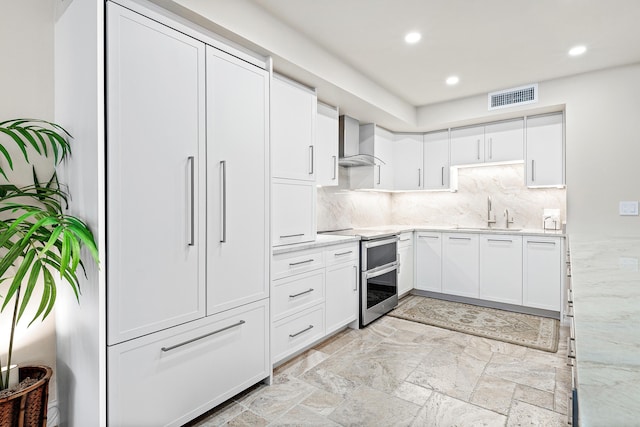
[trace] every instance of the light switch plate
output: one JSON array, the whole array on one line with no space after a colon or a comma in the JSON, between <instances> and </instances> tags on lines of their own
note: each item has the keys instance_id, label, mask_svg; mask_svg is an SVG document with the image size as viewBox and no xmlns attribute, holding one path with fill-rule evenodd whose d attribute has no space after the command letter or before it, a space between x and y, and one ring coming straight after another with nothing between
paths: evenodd
<instances>
[{"instance_id":1,"label":"light switch plate","mask_svg":"<svg viewBox=\"0 0 640 427\"><path fill-rule=\"evenodd\" d=\"M638 201L621 201L619 204L619 215L624 216L637 216L639 215L638 210Z\"/></svg>"}]
</instances>

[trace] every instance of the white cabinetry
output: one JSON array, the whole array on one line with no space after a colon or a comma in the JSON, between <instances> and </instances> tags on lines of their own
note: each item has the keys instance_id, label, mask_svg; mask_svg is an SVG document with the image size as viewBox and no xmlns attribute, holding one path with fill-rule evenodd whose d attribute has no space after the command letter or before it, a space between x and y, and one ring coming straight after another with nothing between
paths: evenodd
<instances>
[{"instance_id":1,"label":"white cabinetry","mask_svg":"<svg viewBox=\"0 0 640 427\"><path fill-rule=\"evenodd\" d=\"M107 416L111 425L181 425L271 374L269 332L268 206L269 202L268 102L269 71L222 52L219 40L215 50L193 37L207 38L151 11L152 19L109 2L107 6L107 216L107 353L106 373ZM179 31L159 22L178 26ZM163 215L153 215L160 208Z\"/></svg>"},{"instance_id":2,"label":"white cabinetry","mask_svg":"<svg viewBox=\"0 0 640 427\"><path fill-rule=\"evenodd\" d=\"M108 261L109 283L107 294L109 311L108 322L108 344L114 344L203 317L205 313L205 197L205 44L137 14L109 3L108 28L108 116L107 173ZM150 213L160 208L162 216Z\"/></svg>"},{"instance_id":3,"label":"white cabinetry","mask_svg":"<svg viewBox=\"0 0 640 427\"><path fill-rule=\"evenodd\" d=\"M217 49L207 47L207 201L209 205L207 212L207 314L212 314L243 304L269 297L269 198L268 114L268 72L246 63Z\"/></svg>"},{"instance_id":4,"label":"white cabinetry","mask_svg":"<svg viewBox=\"0 0 640 427\"><path fill-rule=\"evenodd\" d=\"M479 298L479 238L477 234L452 233L443 233L443 247L442 292L448 294L475 298Z\"/></svg>"},{"instance_id":5,"label":"white cabinetry","mask_svg":"<svg viewBox=\"0 0 640 427\"><path fill-rule=\"evenodd\" d=\"M398 245L399 256L398 279L398 296L400 297L410 292L414 286L414 249L413 232L405 232L400 234Z\"/></svg>"},{"instance_id":6,"label":"white cabinetry","mask_svg":"<svg viewBox=\"0 0 640 427\"><path fill-rule=\"evenodd\" d=\"M423 188L424 173L423 158L423 136L420 134L394 134L393 151L394 190L419 190Z\"/></svg>"},{"instance_id":7,"label":"white cabinetry","mask_svg":"<svg viewBox=\"0 0 640 427\"><path fill-rule=\"evenodd\" d=\"M272 238L273 246L277 246L314 240L316 236L316 184L303 181L280 179L273 179L272 192Z\"/></svg>"},{"instance_id":8,"label":"white cabinetry","mask_svg":"<svg viewBox=\"0 0 640 427\"><path fill-rule=\"evenodd\" d=\"M451 165L513 161L523 160L524 154L524 119L518 119L501 122L491 123L485 125L461 128L451 130Z\"/></svg>"},{"instance_id":9,"label":"white cabinetry","mask_svg":"<svg viewBox=\"0 0 640 427\"><path fill-rule=\"evenodd\" d=\"M416 264L415 268L416 274L416 289L435 292L442 292L442 233L432 232L416 232Z\"/></svg>"},{"instance_id":10,"label":"white cabinetry","mask_svg":"<svg viewBox=\"0 0 640 427\"><path fill-rule=\"evenodd\" d=\"M513 235L480 235L480 274L479 295L481 299L518 305L522 305L522 237Z\"/></svg>"},{"instance_id":11,"label":"white cabinetry","mask_svg":"<svg viewBox=\"0 0 640 427\"><path fill-rule=\"evenodd\" d=\"M343 327L358 320L359 271L358 242L330 245L323 249L308 249L273 255L273 266L272 297L273 303L272 356L273 363L277 363Z\"/></svg>"},{"instance_id":12,"label":"white cabinetry","mask_svg":"<svg viewBox=\"0 0 640 427\"><path fill-rule=\"evenodd\" d=\"M368 166L354 167L350 168L350 184L352 189L368 189L393 190L394 186L393 157L393 135L392 133L373 124L360 125L359 137L360 154L364 154L375 157L375 166Z\"/></svg>"},{"instance_id":13,"label":"white cabinetry","mask_svg":"<svg viewBox=\"0 0 640 427\"><path fill-rule=\"evenodd\" d=\"M326 335L330 334L350 323L358 321L359 285L359 243L348 243L350 244L336 246L325 250L326 274Z\"/></svg>"},{"instance_id":14,"label":"white cabinetry","mask_svg":"<svg viewBox=\"0 0 640 427\"><path fill-rule=\"evenodd\" d=\"M485 151L484 162L497 162L521 160L524 158L524 119L513 120L488 124L485 127Z\"/></svg>"},{"instance_id":15,"label":"white cabinetry","mask_svg":"<svg viewBox=\"0 0 640 427\"><path fill-rule=\"evenodd\" d=\"M424 163L423 186L424 189L444 189L449 188L449 176L450 172L449 161L449 131L440 131L423 135L424 143L423 149L424 155L423 165Z\"/></svg>"},{"instance_id":16,"label":"white cabinetry","mask_svg":"<svg viewBox=\"0 0 640 427\"><path fill-rule=\"evenodd\" d=\"M562 248L562 237L544 237L528 236L524 238L523 251L523 305L531 307L555 311L561 311L561 298L563 281L562 276L563 253Z\"/></svg>"},{"instance_id":17,"label":"white cabinetry","mask_svg":"<svg viewBox=\"0 0 640 427\"><path fill-rule=\"evenodd\" d=\"M180 426L218 404L224 401L269 375L271 369L268 352L269 323L268 300L262 300L187 324L110 347L108 351L109 366L108 383L109 426L158 426L163 425Z\"/></svg>"},{"instance_id":18,"label":"white cabinetry","mask_svg":"<svg viewBox=\"0 0 640 427\"><path fill-rule=\"evenodd\" d=\"M480 163L484 162L484 126L474 126L470 127L452 129L450 135L450 153L451 165L469 164Z\"/></svg>"},{"instance_id":19,"label":"white cabinetry","mask_svg":"<svg viewBox=\"0 0 640 427\"><path fill-rule=\"evenodd\" d=\"M525 165L527 186L531 187L544 186L564 186L564 155L563 132L563 113L558 113L546 115L527 117L526 132L526 161Z\"/></svg>"},{"instance_id":20,"label":"white cabinetry","mask_svg":"<svg viewBox=\"0 0 640 427\"><path fill-rule=\"evenodd\" d=\"M283 178L310 181L315 181L315 162L314 157L316 130L317 98L314 90L305 87L284 77L275 75L272 81L271 107L272 177L277 178Z\"/></svg>"},{"instance_id":21,"label":"white cabinetry","mask_svg":"<svg viewBox=\"0 0 640 427\"><path fill-rule=\"evenodd\" d=\"M323 186L334 186L338 185L338 164L339 136L338 129L339 125L338 118L338 109L318 102L317 109L317 119L316 170L316 184Z\"/></svg>"}]
</instances>

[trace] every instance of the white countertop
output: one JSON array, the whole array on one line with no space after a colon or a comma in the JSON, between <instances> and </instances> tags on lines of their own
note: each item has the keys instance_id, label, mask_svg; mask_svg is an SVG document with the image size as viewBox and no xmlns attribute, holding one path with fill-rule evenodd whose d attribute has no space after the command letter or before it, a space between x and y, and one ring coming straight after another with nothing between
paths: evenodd
<instances>
[{"instance_id":1,"label":"white countertop","mask_svg":"<svg viewBox=\"0 0 640 427\"><path fill-rule=\"evenodd\" d=\"M640 237L614 237L575 235L571 234L569 240L570 247L574 309L576 360L579 422L581 426L623 426L640 425L640 275L638 264L640 257Z\"/></svg>"},{"instance_id":2,"label":"white countertop","mask_svg":"<svg viewBox=\"0 0 640 427\"><path fill-rule=\"evenodd\" d=\"M274 247L272 250L274 256L275 255L297 251L302 250L322 247L345 243L352 242L356 242L361 239L357 236L350 236L332 235L318 234L315 241L306 242Z\"/></svg>"}]
</instances>

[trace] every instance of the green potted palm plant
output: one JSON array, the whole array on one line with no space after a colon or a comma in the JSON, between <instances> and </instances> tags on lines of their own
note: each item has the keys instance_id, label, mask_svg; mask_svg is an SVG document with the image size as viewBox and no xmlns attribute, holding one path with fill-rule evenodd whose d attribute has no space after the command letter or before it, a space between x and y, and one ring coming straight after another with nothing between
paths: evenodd
<instances>
[{"instance_id":1,"label":"green potted palm plant","mask_svg":"<svg viewBox=\"0 0 640 427\"><path fill-rule=\"evenodd\" d=\"M59 125L38 119L16 119L0 122L0 173L6 183L0 185L0 312L9 312L11 319L9 336L1 340L8 343L6 360L0 360L0 366L7 366L0 374L0 425L46 425L48 382L52 372L49 367L19 367L20 384L12 389L9 387L15 331L18 322L28 320L29 326L38 319L43 320L50 314L55 304L58 284L65 283L69 285L79 301L80 290L78 274L84 270L81 253L84 247L97 264L99 259L96 242L89 228L81 219L65 214L68 197L67 188L58 182L55 167L71 155L70 134ZM22 186L14 185L8 177L6 167L12 170L17 166L18 159L23 167L32 166L33 184ZM52 160L52 175L46 180L39 179L38 173L29 158L35 154ZM23 319L25 313L34 312L35 314Z\"/></svg>"}]
</instances>

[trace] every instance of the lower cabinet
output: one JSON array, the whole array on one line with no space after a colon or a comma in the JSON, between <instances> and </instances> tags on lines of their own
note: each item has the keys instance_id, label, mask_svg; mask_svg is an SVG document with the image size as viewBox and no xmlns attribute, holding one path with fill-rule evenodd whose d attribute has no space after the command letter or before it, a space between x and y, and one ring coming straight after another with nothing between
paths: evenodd
<instances>
[{"instance_id":1,"label":"lower cabinet","mask_svg":"<svg viewBox=\"0 0 640 427\"><path fill-rule=\"evenodd\" d=\"M120 426L179 426L203 413L241 391L270 375L271 369L269 361L269 300L265 299L192 322L108 347L108 377L109 425Z\"/></svg>"},{"instance_id":2,"label":"lower cabinet","mask_svg":"<svg viewBox=\"0 0 640 427\"><path fill-rule=\"evenodd\" d=\"M443 257L442 280L442 292L448 294L475 298L479 298L479 236L475 234L451 233L443 233Z\"/></svg>"},{"instance_id":3,"label":"lower cabinet","mask_svg":"<svg viewBox=\"0 0 640 427\"><path fill-rule=\"evenodd\" d=\"M523 305L531 307L555 311L561 311L561 306L563 266L563 239L558 237L532 237L524 237L523 250Z\"/></svg>"},{"instance_id":4,"label":"lower cabinet","mask_svg":"<svg viewBox=\"0 0 640 427\"><path fill-rule=\"evenodd\" d=\"M415 241L416 249L416 267L415 265L416 276L415 285L416 289L435 292L442 292L442 233L434 232L417 232Z\"/></svg>"},{"instance_id":5,"label":"lower cabinet","mask_svg":"<svg viewBox=\"0 0 640 427\"><path fill-rule=\"evenodd\" d=\"M274 255L272 265L273 276L272 285L272 302L273 314L272 337L272 362L277 363L302 350L330 334L358 320L359 270L359 242L349 242L325 247L293 251Z\"/></svg>"},{"instance_id":6,"label":"lower cabinet","mask_svg":"<svg viewBox=\"0 0 640 427\"><path fill-rule=\"evenodd\" d=\"M413 232L406 232L400 234L398 245L399 258L398 277L398 296L400 297L410 292L414 286L414 253Z\"/></svg>"},{"instance_id":7,"label":"lower cabinet","mask_svg":"<svg viewBox=\"0 0 640 427\"><path fill-rule=\"evenodd\" d=\"M480 235L480 274L479 295L481 299L518 305L522 305L522 237L514 235L499 235Z\"/></svg>"}]
</instances>

